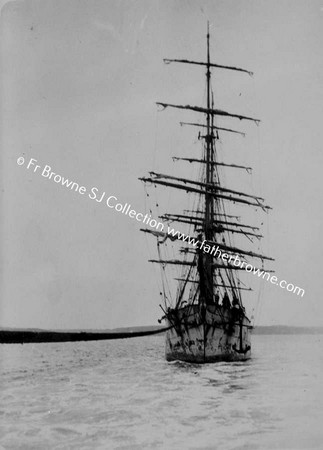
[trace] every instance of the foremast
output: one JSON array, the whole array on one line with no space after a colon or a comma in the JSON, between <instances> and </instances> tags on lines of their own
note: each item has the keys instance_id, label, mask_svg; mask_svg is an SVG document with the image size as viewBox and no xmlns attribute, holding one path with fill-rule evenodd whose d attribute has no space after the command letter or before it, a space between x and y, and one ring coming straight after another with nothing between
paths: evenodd
<instances>
[{"instance_id":1,"label":"foremast","mask_svg":"<svg viewBox=\"0 0 323 450\"><path fill-rule=\"evenodd\" d=\"M207 39L207 54L206 71L207 93L206 133L204 138L205 140L206 153L205 157L206 163L206 186L213 185L214 164L214 153L213 149L214 141L213 131L211 128L211 116L210 112L211 108L211 81L210 58L210 45L209 24L208 22ZM204 304L213 303L213 271L212 256L203 252L203 250L199 250L199 266L200 284L201 302ZM205 189L205 224L204 233L206 241L213 241L213 236L214 199L210 194L207 187Z\"/></svg>"}]
</instances>

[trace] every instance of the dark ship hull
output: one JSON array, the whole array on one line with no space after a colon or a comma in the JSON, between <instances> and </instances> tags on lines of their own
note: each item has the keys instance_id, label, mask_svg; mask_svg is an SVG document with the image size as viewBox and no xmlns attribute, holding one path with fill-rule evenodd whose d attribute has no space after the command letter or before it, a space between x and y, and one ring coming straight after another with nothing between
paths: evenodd
<instances>
[{"instance_id":1,"label":"dark ship hull","mask_svg":"<svg viewBox=\"0 0 323 450\"><path fill-rule=\"evenodd\" d=\"M171 361L178 360L193 363L212 363L222 361L245 361L251 357L251 351L250 332L252 328L249 319L236 309L225 310L220 306L209 305L203 308L201 305L194 305L175 310L169 310L167 314L167 321L170 328L166 333L166 360Z\"/></svg>"}]
</instances>

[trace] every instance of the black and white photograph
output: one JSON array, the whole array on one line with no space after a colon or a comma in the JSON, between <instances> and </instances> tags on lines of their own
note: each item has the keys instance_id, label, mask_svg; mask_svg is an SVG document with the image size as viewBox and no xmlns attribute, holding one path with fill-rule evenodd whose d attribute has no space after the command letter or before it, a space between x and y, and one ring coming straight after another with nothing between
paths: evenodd
<instances>
[{"instance_id":1,"label":"black and white photograph","mask_svg":"<svg viewBox=\"0 0 323 450\"><path fill-rule=\"evenodd\" d=\"M323 450L323 289L322 278L323 176L323 0L0 0L0 238L0 450Z\"/></svg>"}]
</instances>

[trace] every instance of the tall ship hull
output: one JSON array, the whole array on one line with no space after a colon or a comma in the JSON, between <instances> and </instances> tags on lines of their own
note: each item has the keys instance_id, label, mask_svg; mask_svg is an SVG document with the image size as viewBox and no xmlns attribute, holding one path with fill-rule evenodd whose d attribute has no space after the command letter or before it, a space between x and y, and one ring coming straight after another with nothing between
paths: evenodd
<instances>
[{"instance_id":1,"label":"tall ship hull","mask_svg":"<svg viewBox=\"0 0 323 450\"><path fill-rule=\"evenodd\" d=\"M229 311L220 311L212 306L207 307L204 311L196 304L193 308L187 307L181 309L168 311L169 317L166 321L168 329L166 333L165 356L167 361L179 360L194 363L212 363L222 361L247 361L251 356L251 345L250 332L252 327L248 317L236 317Z\"/></svg>"}]
</instances>

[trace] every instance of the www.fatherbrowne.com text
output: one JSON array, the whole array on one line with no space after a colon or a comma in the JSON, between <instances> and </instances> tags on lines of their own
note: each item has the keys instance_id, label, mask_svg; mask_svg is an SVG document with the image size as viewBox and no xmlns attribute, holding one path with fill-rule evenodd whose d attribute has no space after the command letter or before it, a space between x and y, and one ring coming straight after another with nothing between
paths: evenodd
<instances>
[{"instance_id":1,"label":"www.fatherbrowne.com text","mask_svg":"<svg viewBox=\"0 0 323 450\"><path fill-rule=\"evenodd\" d=\"M213 256L236 267L238 267L261 278L271 282L271 283L297 295L304 296L305 290L284 280L279 281L277 277L244 261L241 261L238 255L230 255L224 252L216 245L209 245L206 240L201 241L179 232L171 229L168 225L167 235L171 237L188 243L196 248L200 249L204 252Z\"/></svg>"}]
</instances>

